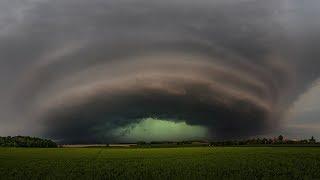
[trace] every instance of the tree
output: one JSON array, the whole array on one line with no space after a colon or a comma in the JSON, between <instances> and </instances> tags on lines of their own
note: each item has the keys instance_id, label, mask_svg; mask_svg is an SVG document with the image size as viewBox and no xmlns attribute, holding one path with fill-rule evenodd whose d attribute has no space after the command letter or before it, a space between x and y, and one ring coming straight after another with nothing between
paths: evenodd
<instances>
[{"instance_id":1,"label":"tree","mask_svg":"<svg viewBox=\"0 0 320 180\"><path fill-rule=\"evenodd\" d=\"M13 137L7 136L9 137L0 137L0 146L5 147L57 147L57 144L54 142L50 140L37 138L36 137L22 136L17 136Z\"/></svg>"},{"instance_id":2,"label":"tree","mask_svg":"<svg viewBox=\"0 0 320 180\"><path fill-rule=\"evenodd\" d=\"M311 144L315 144L316 142L315 138L314 137L313 135L310 140L309 138L309 143Z\"/></svg>"},{"instance_id":3,"label":"tree","mask_svg":"<svg viewBox=\"0 0 320 180\"><path fill-rule=\"evenodd\" d=\"M283 142L284 137L281 135L278 137L278 141Z\"/></svg>"}]
</instances>

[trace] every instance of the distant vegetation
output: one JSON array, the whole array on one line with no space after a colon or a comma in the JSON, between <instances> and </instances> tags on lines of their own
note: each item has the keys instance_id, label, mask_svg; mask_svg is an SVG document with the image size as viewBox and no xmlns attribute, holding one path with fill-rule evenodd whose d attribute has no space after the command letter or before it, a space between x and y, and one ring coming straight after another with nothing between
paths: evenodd
<instances>
[{"instance_id":1,"label":"distant vegetation","mask_svg":"<svg viewBox=\"0 0 320 180\"><path fill-rule=\"evenodd\" d=\"M52 148L57 147L57 144L54 142L50 140L33 137L25 136L17 136L13 137L10 136L6 137L0 137L0 147L37 147L48 148Z\"/></svg>"},{"instance_id":2,"label":"distant vegetation","mask_svg":"<svg viewBox=\"0 0 320 180\"><path fill-rule=\"evenodd\" d=\"M168 141L153 141L149 143L147 142L142 141L136 142L137 146L144 147L165 147L186 146L241 146L260 145L264 146L281 145L311 145L311 146L315 145L320 146L320 143L317 143L315 138L313 136L309 139L299 140L293 140L285 139L284 136L280 135L280 136L273 138L257 138L242 140L238 140L216 141L211 141L213 142L199 140L195 141L182 141L178 142Z\"/></svg>"},{"instance_id":3,"label":"distant vegetation","mask_svg":"<svg viewBox=\"0 0 320 180\"><path fill-rule=\"evenodd\" d=\"M313 136L309 139L301 140L292 140L286 139L281 135L276 138L262 138L243 140L224 141L211 142L210 145L217 146L230 146L249 145L317 145L315 144L320 145L320 143L317 143L314 137Z\"/></svg>"},{"instance_id":4,"label":"distant vegetation","mask_svg":"<svg viewBox=\"0 0 320 180\"><path fill-rule=\"evenodd\" d=\"M142 148L149 147L191 147L214 146L256 146L254 145L261 146L273 146L294 145L301 146L299 145L306 146L320 146L320 143L316 141L316 140L313 136L309 139L299 140L294 140L286 139L281 135L274 138L257 138L242 140L213 141L212 142L203 140L178 141L150 141L152 142L139 141L135 143L109 144L104 144L103 147L144 147ZM55 142L51 140L34 137L24 136L15 136L13 137L10 136L6 137L0 137L0 147L34 147L53 148L58 146ZM88 147L101 146L101 144L92 145L88 144L86 145L68 145L71 147ZM58 145L61 147L66 147L68 146L62 145Z\"/></svg>"},{"instance_id":5,"label":"distant vegetation","mask_svg":"<svg viewBox=\"0 0 320 180\"><path fill-rule=\"evenodd\" d=\"M208 146L211 144L207 141L203 141L201 140L199 141L177 141L179 142L173 141L154 141L148 142L142 141L138 141L136 144L137 147L197 147Z\"/></svg>"}]
</instances>

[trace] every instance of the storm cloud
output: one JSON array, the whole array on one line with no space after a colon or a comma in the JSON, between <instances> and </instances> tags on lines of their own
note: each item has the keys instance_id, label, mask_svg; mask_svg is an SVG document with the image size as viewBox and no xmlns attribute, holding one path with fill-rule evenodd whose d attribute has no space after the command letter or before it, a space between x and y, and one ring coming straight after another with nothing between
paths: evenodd
<instances>
[{"instance_id":1,"label":"storm cloud","mask_svg":"<svg viewBox=\"0 0 320 180\"><path fill-rule=\"evenodd\" d=\"M316 1L307 2L282 0L259 1L247 0L238 1L234 0L197 1L181 0L166 1L126 0L67 0L47 1L43 0L15 1L0 1L1 10L0 15L0 56L1 120L8 132L36 133L66 142L104 142L116 140L109 132L116 128L124 127L150 117L165 119L169 121L184 122L190 125L205 126L209 131L209 139L224 139L244 137L272 132L280 126L292 104L318 79L320 72L320 51L316 48L320 46L319 26L318 20L320 3ZM8 128L23 126L23 131Z\"/></svg>"}]
</instances>

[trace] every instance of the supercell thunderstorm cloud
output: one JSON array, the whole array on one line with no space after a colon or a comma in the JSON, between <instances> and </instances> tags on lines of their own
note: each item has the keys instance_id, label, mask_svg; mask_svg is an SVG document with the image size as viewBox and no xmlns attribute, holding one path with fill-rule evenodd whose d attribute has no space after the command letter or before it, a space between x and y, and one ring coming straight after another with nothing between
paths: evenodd
<instances>
[{"instance_id":1,"label":"supercell thunderstorm cloud","mask_svg":"<svg viewBox=\"0 0 320 180\"><path fill-rule=\"evenodd\" d=\"M197 1L185 0L67 0L48 1L44 0L5 0L0 2L0 99L0 133L14 134L18 133L37 134L67 142L93 142L116 141L118 137L111 133L115 129L129 126L140 122L146 118L162 119L178 123L183 122L188 125L205 127L208 131L207 139L229 139L253 136L271 132L280 127L293 103L317 80L320 74L320 36L319 9L320 5L319 1L281 0L256 1L250 0L201 0Z\"/></svg>"}]
</instances>

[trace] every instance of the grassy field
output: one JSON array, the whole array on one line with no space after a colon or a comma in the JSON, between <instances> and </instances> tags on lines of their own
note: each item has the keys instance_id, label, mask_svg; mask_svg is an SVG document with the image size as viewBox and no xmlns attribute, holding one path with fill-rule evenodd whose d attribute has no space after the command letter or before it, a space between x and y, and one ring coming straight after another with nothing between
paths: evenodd
<instances>
[{"instance_id":1,"label":"grassy field","mask_svg":"<svg viewBox=\"0 0 320 180\"><path fill-rule=\"evenodd\" d=\"M313 147L197 147L190 148L67 148L45 149L11 148L0 148L0 179L94 179L199 179L303 179L320 179L320 148Z\"/></svg>"}]
</instances>

